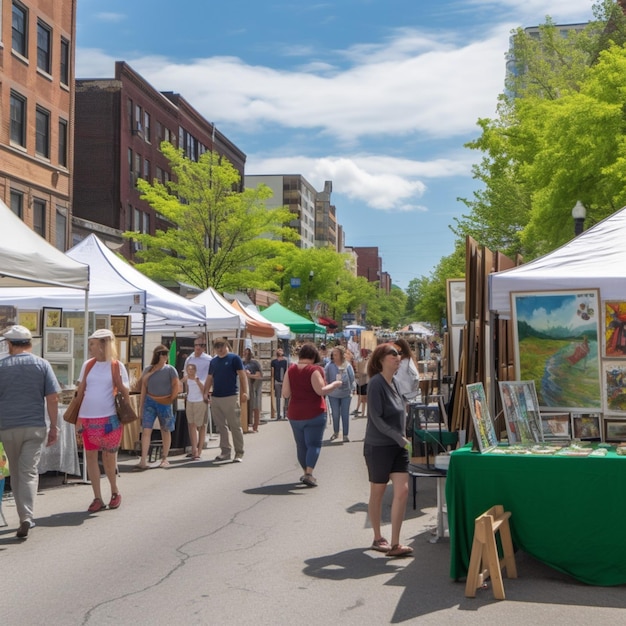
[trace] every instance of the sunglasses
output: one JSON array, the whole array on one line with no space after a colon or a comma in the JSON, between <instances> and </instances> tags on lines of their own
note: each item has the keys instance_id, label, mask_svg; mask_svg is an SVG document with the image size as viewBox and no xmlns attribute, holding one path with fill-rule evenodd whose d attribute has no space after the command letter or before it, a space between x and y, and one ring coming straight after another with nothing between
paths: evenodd
<instances>
[{"instance_id":1,"label":"sunglasses","mask_svg":"<svg viewBox=\"0 0 626 626\"><path fill-rule=\"evenodd\" d=\"M390 349L385 355L391 355L395 357L401 356L402 353L394 349Z\"/></svg>"},{"instance_id":2,"label":"sunglasses","mask_svg":"<svg viewBox=\"0 0 626 626\"><path fill-rule=\"evenodd\" d=\"M194 344L194 347L206 347L206 344L202 343L203 344Z\"/></svg>"},{"instance_id":3,"label":"sunglasses","mask_svg":"<svg viewBox=\"0 0 626 626\"><path fill-rule=\"evenodd\" d=\"M167 356L170 354L166 351L160 351L156 353L158 354L156 355L161 356Z\"/></svg>"}]
</instances>

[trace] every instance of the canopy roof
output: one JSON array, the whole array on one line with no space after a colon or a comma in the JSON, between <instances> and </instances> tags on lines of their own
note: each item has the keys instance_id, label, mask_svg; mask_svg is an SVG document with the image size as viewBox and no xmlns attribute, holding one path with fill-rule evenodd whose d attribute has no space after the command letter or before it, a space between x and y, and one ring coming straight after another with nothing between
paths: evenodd
<instances>
[{"instance_id":1,"label":"canopy roof","mask_svg":"<svg viewBox=\"0 0 626 626\"><path fill-rule=\"evenodd\" d=\"M276 333L277 337L284 339L290 339L292 336L291 330L285 324L278 322L272 322L268 320L260 313L255 305L253 304L244 307L247 313L254 318L264 322L269 322L273 327Z\"/></svg>"},{"instance_id":2,"label":"canopy roof","mask_svg":"<svg viewBox=\"0 0 626 626\"><path fill-rule=\"evenodd\" d=\"M255 337L268 338L272 338L276 335L274 327L269 322L256 319L240 304L238 300L234 300L232 303L233 308L235 309L243 315L245 319L245 324L246 334Z\"/></svg>"},{"instance_id":3,"label":"canopy roof","mask_svg":"<svg viewBox=\"0 0 626 626\"><path fill-rule=\"evenodd\" d=\"M326 335L326 328L290 310L276 302L262 311L262 315L269 321L278 322L282 323L289 327L292 332L298 334L319 334Z\"/></svg>"},{"instance_id":4,"label":"canopy roof","mask_svg":"<svg viewBox=\"0 0 626 626\"><path fill-rule=\"evenodd\" d=\"M206 311L206 320L207 330L212 331L238 331L245 327L245 316L235 308L213 288L209 287L204 291L193 298L193 302L203 305Z\"/></svg>"},{"instance_id":5,"label":"canopy roof","mask_svg":"<svg viewBox=\"0 0 626 626\"><path fill-rule=\"evenodd\" d=\"M505 317L510 316L510 293L524 291L545 291L599 288L602 300L623 300L626 291L626 208L622 208L555 251L521 266L489 275L489 291L490 309Z\"/></svg>"},{"instance_id":6,"label":"canopy roof","mask_svg":"<svg viewBox=\"0 0 626 626\"><path fill-rule=\"evenodd\" d=\"M426 336L430 336L434 335L434 332L423 324L419 322L414 322L402 328L399 333L413 334Z\"/></svg>"},{"instance_id":7,"label":"canopy roof","mask_svg":"<svg viewBox=\"0 0 626 626\"><path fill-rule=\"evenodd\" d=\"M0 230L0 287L28 287L48 285L84 291L89 288L89 267L68 257L49 243L25 224L4 202L0 199L0 214L2 226ZM80 297L84 308L84 293Z\"/></svg>"}]
</instances>

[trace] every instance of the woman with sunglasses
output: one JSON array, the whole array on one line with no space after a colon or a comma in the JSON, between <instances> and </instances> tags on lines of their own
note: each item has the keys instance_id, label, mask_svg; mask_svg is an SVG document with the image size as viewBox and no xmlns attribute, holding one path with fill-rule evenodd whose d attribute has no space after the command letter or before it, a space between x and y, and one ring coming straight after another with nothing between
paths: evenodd
<instances>
[{"instance_id":1,"label":"woman with sunglasses","mask_svg":"<svg viewBox=\"0 0 626 626\"><path fill-rule=\"evenodd\" d=\"M369 361L368 368L369 379L367 398L367 423L364 444L364 454L370 482L370 496L368 506L368 512L374 536L374 540L371 549L382 552L391 557L401 557L410 555L414 549L400 544L400 532L405 512L408 495L408 470L410 441L405 437L406 427L406 415L404 401L395 381L394 376L400 365L400 355L394 344L381 344L374 351ZM381 535L382 506L383 498L389 479L392 483L393 495L391 510L391 543Z\"/></svg>"},{"instance_id":2,"label":"woman with sunglasses","mask_svg":"<svg viewBox=\"0 0 626 626\"><path fill-rule=\"evenodd\" d=\"M140 463L133 470L141 471L149 468L147 461L148 454L154 422L158 419L160 426L163 445L162 450L162 457L159 467L164 468L169 467L168 456L171 445L172 433L175 428L175 416L173 412L172 404L178 396L180 383L177 370L172 366L168 364L169 350L165 345L159 345L154 349L151 365L144 369L140 381L141 395L140 399L142 420L141 453Z\"/></svg>"}]
</instances>

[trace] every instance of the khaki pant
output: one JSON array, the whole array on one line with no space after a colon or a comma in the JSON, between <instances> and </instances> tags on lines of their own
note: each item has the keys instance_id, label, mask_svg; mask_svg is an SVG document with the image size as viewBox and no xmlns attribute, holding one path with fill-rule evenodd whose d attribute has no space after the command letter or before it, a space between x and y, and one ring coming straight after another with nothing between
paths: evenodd
<instances>
[{"instance_id":1,"label":"khaki pant","mask_svg":"<svg viewBox=\"0 0 626 626\"><path fill-rule=\"evenodd\" d=\"M237 395L225 397L215 397L214 394L211 398L211 410L212 416L218 430L220 437L221 456L227 457L231 457L231 447L228 432L230 430L232 437L235 456L242 457L244 453L244 439L241 424L239 399Z\"/></svg>"}]
</instances>

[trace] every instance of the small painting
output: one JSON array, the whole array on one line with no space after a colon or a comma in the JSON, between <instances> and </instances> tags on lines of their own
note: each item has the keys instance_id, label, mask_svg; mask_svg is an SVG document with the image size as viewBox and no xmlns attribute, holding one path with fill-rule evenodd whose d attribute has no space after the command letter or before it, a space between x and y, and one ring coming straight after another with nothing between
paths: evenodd
<instances>
[{"instance_id":1,"label":"small painting","mask_svg":"<svg viewBox=\"0 0 626 626\"><path fill-rule=\"evenodd\" d=\"M129 377L129 389L132 391L141 391L136 387L138 387L138 383L141 376L141 363L134 363L130 362L132 363L127 364L127 369Z\"/></svg>"},{"instance_id":2,"label":"small painting","mask_svg":"<svg viewBox=\"0 0 626 626\"><path fill-rule=\"evenodd\" d=\"M605 301L604 303L604 356L607 358L626 358L626 301Z\"/></svg>"},{"instance_id":3,"label":"small painting","mask_svg":"<svg viewBox=\"0 0 626 626\"><path fill-rule=\"evenodd\" d=\"M129 350L129 337L120 337L116 336L116 343L118 358L121 362L126 364L129 360L128 356Z\"/></svg>"},{"instance_id":4,"label":"small painting","mask_svg":"<svg viewBox=\"0 0 626 626\"><path fill-rule=\"evenodd\" d=\"M50 364L59 383L62 389L69 389L74 387L73 373L74 373L74 359L49 359Z\"/></svg>"},{"instance_id":5,"label":"small painting","mask_svg":"<svg viewBox=\"0 0 626 626\"><path fill-rule=\"evenodd\" d=\"M508 439L510 444L519 443L538 443L544 440L538 401L534 381L500 381L499 385L503 408Z\"/></svg>"},{"instance_id":6,"label":"small painting","mask_svg":"<svg viewBox=\"0 0 626 626\"><path fill-rule=\"evenodd\" d=\"M497 439L493 422L490 415L484 388L482 383L474 383L466 386L466 390L478 445L481 453L486 452L497 446Z\"/></svg>"},{"instance_id":7,"label":"small painting","mask_svg":"<svg viewBox=\"0 0 626 626\"><path fill-rule=\"evenodd\" d=\"M39 310L18 310L18 324L19 324L29 329L33 335L41 335L41 315Z\"/></svg>"},{"instance_id":8,"label":"small painting","mask_svg":"<svg viewBox=\"0 0 626 626\"><path fill-rule=\"evenodd\" d=\"M71 328L47 328L44 332L44 357L48 359L50 357L66 357L71 358L73 355L73 336L74 330Z\"/></svg>"},{"instance_id":9,"label":"small painting","mask_svg":"<svg viewBox=\"0 0 626 626\"><path fill-rule=\"evenodd\" d=\"M110 315L104 314L95 314L95 330L106 329L110 329Z\"/></svg>"},{"instance_id":10,"label":"small painting","mask_svg":"<svg viewBox=\"0 0 626 626\"><path fill-rule=\"evenodd\" d=\"M561 413L554 412L554 413L541 413L542 433L544 441L571 439L570 420L570 414L565 412Z\"/></svg>"},{"instance_id":11,"label":"small painting","mask_svg":"<svg viewBox=\"0 0 626 626\"><path fill-rule=\"evenodd\" d=\"M130 353L129 355L130 359L143 359L143 335L138 335L136 336L130 336Z\"/></svg>"},{"instance_id":12,"label":"small painting","mask_svg":"<svg viewBox=\"0 0 626 626\"><path fill-rule=\"evenodd\" d=\"M40 336L37 337L33 336L31 343L32 348L31 349L31 353L39 357L43 357L43 350L42 337Z\"/></svg>"},{"instance_id":13,"label":"small painting","mask_svg":"<svg viewBox=\"0 0 626 626\"><path fill-rule=\"evenodd\" d=\"M626 361L603 361L603 380L605 388L605 412L626 414Z\"/></svg>"},{"instance_id":14,"label":"small painting","mask_svg":"<svg viewBox=\"0 0 626 626\"><path fill-rule=\"evenodd\" d=\"M0 308L0 331L8 327L17 323L17 309L13 306L2 305Z\"/></svg>"},{"instance_id":15,"label":"small painting","mask_svg":"<svg viewBox=\"0 0 626 626\"><path fill-rule=\"evenodd\" d=\"M466 294L466 286L465 279L447 279L447 302L448 326L463 326L466 322L465 306Z\"/></svg>"},{"instance_id":16,"label":"small painting","mask_svg":"<svg viewBox=\"0 0 626 626\"><path fill-rule=\"evenodd\" d=\"M626 442L626 420L620 420L606 419L604 420L605 430L605 442Z\"/></svg>"},{"instance_id":17,"label":"small painting","mask_svg":"<svg viewBox=\"0 0 626 626\"><path fill-rule=\"evenodd\" d=\"M42 324L43 328L57 328L61 327L62 319L62 308L43 308L42 315L43 320Z\"/></svg>"},{"instance_id":18,"label":"small painting","mask_svg":"<svg viewBox=\"0 0 626 626\"><path fill-rule=\"evenodd\" d=\"M129 316L122 316L110 315L110 328L113 333L116 337L125 337L129 335L130 325L130 320Z\"/></svg>"},{"instance_id":19,"label":"small painting","mask_svg":"<svg viewBox=\"0 0 626 626\"><path fill-rule=\"evenodd\" d=\"M597 441L601 440L602 433L601 424L601 413L572 413L572 434L573 438L583 440Z\"/></svg>"}]
</instances>

